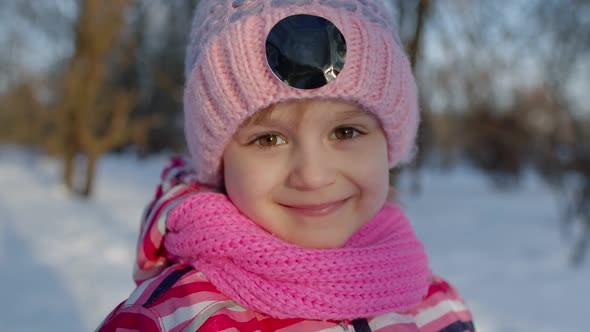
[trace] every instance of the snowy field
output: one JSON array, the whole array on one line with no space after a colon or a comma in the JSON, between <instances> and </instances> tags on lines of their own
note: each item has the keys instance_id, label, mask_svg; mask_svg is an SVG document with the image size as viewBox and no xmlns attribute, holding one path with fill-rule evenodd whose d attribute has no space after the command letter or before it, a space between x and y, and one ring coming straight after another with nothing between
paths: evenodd
<instances>
[{"instance_id":1,"label":"snowy field","mask_svg":"<svg viewBox=\"0 0 590 332\"><path fill-rule=\"evenodd\" d=\"M139 161L130 156L107 156L100 163L95 197L89 201L76 199L67 194L59 182L60 164L54 160L0 146L0 331L92 331L114 306L126 297L134 287L131 278L131 265L141 212L154 190L160 170L165 163L164 157ZM558 214L554 194L532 175L527 177L522 188L508 192L498 192L477 171L462 168L446 173L431 170L423 175L423 192L416 196L407 189L409 180L404 178L399 188L402 203L427 247L434 271L451 281L459 290L472 310L479 332L533 331L538 332L587 332L590 312L590 262L577 269L572 269L567 262L569 247L559 231Z\"/></svg>"}]
</instances>

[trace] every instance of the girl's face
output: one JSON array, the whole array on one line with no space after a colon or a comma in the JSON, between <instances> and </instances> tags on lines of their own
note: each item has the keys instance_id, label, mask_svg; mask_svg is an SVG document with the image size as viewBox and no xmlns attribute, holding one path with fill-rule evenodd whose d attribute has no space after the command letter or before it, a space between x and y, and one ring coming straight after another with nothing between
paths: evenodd
<instances>
[{"instance_id":1,"label":"girl's face","mask_svg":"<svg viewBox=\"0 0 590 332\"><path fill-rule=\"evenodd\" d=\"M388 165L386 139L378 121L374 116L349 103L324 100L306 100L275 105L269 115L248 122L237 131L224 152L223 157L225 186L229 197L240 211L269 232L287 242L309 248L339 248L384 205L388 192Z\"/></svg>"}]
</instances>

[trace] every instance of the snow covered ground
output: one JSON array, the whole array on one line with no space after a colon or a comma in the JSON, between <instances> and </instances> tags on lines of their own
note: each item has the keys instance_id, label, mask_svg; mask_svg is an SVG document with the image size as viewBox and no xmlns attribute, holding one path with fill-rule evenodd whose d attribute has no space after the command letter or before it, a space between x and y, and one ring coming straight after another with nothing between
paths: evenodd
<instances>
[{"instance_id":1,"label":"snow covered ground","mask_svg":"<svg viewBox=\"0 0 590 332\"><path fill-rule=\"evenodd\" d=\"M55 160L0 145L0 331L91 331L134 287L131 278L131 265L141 212L152 193L166 158L161 157L140 161L130 156L108 156L100 162L95 196L90 202L72 198L59 183L60 164ZM415 196L408 189L408 179L404 178L400 186L401 200L428 250L433 270L454 283L472 309L478 330L484 332L536 331L585 332L589 330L587 320L590 310L590 262L577 269L572 269L567 262L569 248L559 232L558 215L554 194L532 175L526 178L522 187L512 192L498 192L476 171L464 167L449 172L429 171L423 175L423 192Z\"/></svg>"}]
</instances>

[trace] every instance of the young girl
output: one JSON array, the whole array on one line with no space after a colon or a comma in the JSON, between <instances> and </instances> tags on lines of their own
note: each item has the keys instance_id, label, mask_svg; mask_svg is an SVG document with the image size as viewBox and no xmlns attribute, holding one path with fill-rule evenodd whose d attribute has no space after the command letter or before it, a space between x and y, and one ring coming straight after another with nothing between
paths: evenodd
<instances>
[{"instance_id":1,"label":"young girl","mask_svg":"<svg viewBox=\"0 0 590 332\"><path fill-rule=\"evenodd\" d=\"M186 58L185 133L192 159L175 159L163 172L161 185L144 215L134 276L139 287L104 320L98 331L474 331L470 313L455 290L447 282L431 274L424 249L399 206L388 201L388 169L411 160L419 118L416 90L409 63L390 23L392 19L378 0L293 0L235 1L201 0L196 11Z\"/></svg>"}]
</instances>

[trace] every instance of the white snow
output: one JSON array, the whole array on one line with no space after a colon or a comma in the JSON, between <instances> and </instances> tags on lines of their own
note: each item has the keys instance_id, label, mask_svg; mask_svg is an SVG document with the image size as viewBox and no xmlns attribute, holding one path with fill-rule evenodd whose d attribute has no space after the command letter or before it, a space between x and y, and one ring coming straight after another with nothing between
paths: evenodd
<instances>
[{"instance_id":1,"label":"white snow","mask_svg":"<svg viewBox=\"0 0 590 332\"><path fill-rule=\"evenodd\" d=\"M166 158L162 156L140 161L129 155L104 157L100 162L95 197L88 201L77 199L68 194L60 183L60 161L6 146L0 146L0 331L91 331L121 301L135 288L130 276L140 216L153 193ZM405 176L400 183L400 198L420 237L426 245L434 271L449 280L457 287L473 313L478 331L486 332L537 331L588 332L590 261L575 270L568 264L569 246L560 232L559 213L554 194L532 174L526 175L522 187L508 192L496 190L480 173L463 166L448 172L428 170L423 173L422 192L416 195L409 190L410 177Z\"/></svg>"}]
</instances>

